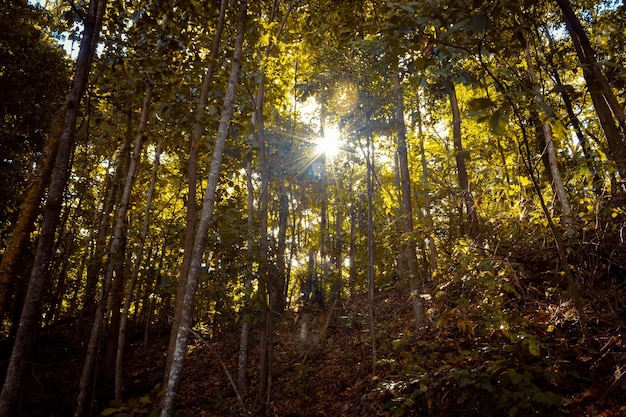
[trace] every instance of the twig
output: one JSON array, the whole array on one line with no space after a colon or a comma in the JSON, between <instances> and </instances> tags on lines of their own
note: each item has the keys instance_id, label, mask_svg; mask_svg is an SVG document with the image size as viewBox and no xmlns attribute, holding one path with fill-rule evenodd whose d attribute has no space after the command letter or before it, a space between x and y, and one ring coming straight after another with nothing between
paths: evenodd
<instances>
[{"instance_id":1,"label":"twig","mask_svg":"<svg viewBox=\"0 0 626 417\"><path fill-rule=\"evenodd\" d=\"M339 298L336 298L333 303L327 315L327 318L325 322L324 326L321 330L319 336L317 340L309 349L305 354L302 360L302 364L304 364L314 349L320 344L322 340L325 336L334 312L336 306Z\"/></svg>"},{"instance_id":2,"label":"twig","mask_svg":"<svg viewBox=\"0 0 626 417\"><path fill-rule=\"evenodd\" d=\"M622 366L623 367L618 367L615 372L615 379L611 385L604 393L599 399L599 404L604 404L608 396L622 381L626 375L626 365Z\"/></svg>"},{"instance_id":3,"label":"twig","mask_svg":"<svg viewBox=\"0 0 626 417\"><path fill-rule=\"evenodd\" d=\"M239 392L232 376L226 365L218 354L202 336L197 332L190 328L191 333L205 346L206 346L211 353L216 357L224 371L234 391L242 409L244 415L250 415L246 408L245 404Z\"/></svg>"}]
</instances>

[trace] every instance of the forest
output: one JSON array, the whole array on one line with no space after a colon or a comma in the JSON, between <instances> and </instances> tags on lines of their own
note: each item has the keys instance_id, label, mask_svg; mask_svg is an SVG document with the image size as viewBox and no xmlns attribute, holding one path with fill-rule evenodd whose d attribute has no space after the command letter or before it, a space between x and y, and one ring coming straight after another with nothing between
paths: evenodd
<instances>
[{"instance_id":1,"label":"forest","mask_svg":"<svg viewBox=\"0 0 626 417\"><path fill-rule=\"evenodd\" d=\"M615 0L396 0L0 0L0 381L0 417L177 416L626 416L626 69L626 3Z\"/></svg>"}]
</instances>

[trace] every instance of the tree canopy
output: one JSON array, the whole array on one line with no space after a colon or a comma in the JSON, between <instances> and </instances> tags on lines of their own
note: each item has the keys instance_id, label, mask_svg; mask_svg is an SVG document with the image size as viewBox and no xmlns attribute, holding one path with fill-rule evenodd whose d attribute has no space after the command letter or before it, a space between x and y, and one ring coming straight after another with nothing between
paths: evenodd
<instances>
[{"instance_id":1,"label":"tree canopy","mask_svg":"<svg viewBox=\"0 0 626 417\"><path fill-rule=\"evenodd\" d=\"M306 389L308 364L359 336L371 363L352 387L369 404L360 411L385 415L515 415L624 412L623 356L625 251L626 99L626 6L620 1L562 0L440 1L256 0L112 0L27 2L0 0L0 156L0 254L0 308L4 382L0 411L15 415L35 415L47 407L60 415L174 415L185 381L193 339L218 358L220 348L238 358L219 359L211 373L224 374L222 405L212 392L206 415L221 415L230 407L255 415L295 412L278 400ZM30 377L23 359L43 355L38 340L55 340L50 352L73 366L41 379L43 363L34 360ZM165 364L139 366L150 382L134 390L138 350L163 358ZM38 382L45 390L36 401L27 397ZM392 303L406 323L398 325L387 303ZM61 375L76 382L51 389Z\"/></svg>"}]
</instances>

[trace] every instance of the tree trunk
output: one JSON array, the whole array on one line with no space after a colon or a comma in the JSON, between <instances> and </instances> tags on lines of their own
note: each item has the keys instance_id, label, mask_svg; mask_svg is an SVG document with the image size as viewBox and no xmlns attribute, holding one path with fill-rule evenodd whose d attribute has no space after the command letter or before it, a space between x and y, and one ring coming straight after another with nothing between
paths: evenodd
<instances>
[{"instance_id":1,"label":"tree trunk","mask_svg":"<svg viewBox=\"0 0 626 417\"><path fill-rule=\"evenodd\" d=\"M150 184L147 196L142 229L137 250L136 259L134 263L131 279L126 292L124 304L120 319L119 334L117 342L115 369L115 400L123 401L124 353L125 349L128 318L130 306L135 285L143 259L144 246L148 235L152 202L154 195L164 136L161 136L155 152L155 157Z\"/></svg>"},{"instance_id":2,"label":"tree trunk","mask_svg":"<svg viewBox=\"0 0 626 417\"><path fill-rule=\"evenodd\" d=\"M457 173L466 211L468 224L468 236L476 242L480 241L480 224L478 215L473 197L469 187L469 183L465 160L465 152L462 145L461 126L461 118L455 86L453 82L449 82L448 90L453 120L453 138L455 149L455 156L457 167Z\"/></svg>"},{"instance_id":3,"label":"tree trunk","mask_svg":"<svg viewBox=\"0 0 626 417\"><path fill-rule=\"evenodd\" d=\"M348 286L350 291L350 295L354 297L356 290L357 267L356 260L356 250L357 216L358 211L357 208L357 199L354 193L354 182L353 178L354 168L352 165L350 173L350 183L349 187L350 193L350 207L349 211L350 217L350 232L348 254L350 261L350 265L348 275Z\"/></svg>"},{"instance_id":4,"label":"tree trunk","mask_svg":"<svg viewBox=\"0 0 626 417\"><path fill-rule=\"evenodd\" d=\"M40 320L41 301L46 284L49 264L68 176L70 159L74 143L74 132L80 104L87 82L97 43L106 4L106 0L92 0L89 5L76 64L73 83L67 100L64 121L47 197L38 245L17 333L0 398L0 415L9 417L14 414L19 396L24 374L35 337L37 326Z\"/></svg>"},{"instance_id":5,"label":"tree trunk","mask_svg":"<svg viewBox=\"0 0 626 417\"><path fill-rule=\"evenodd\" d=\"M254 275L253 259L255 259L254 248L254 188L252 178L252 172L251 161L249 160L246 167L248 196L247 203L247 230L248 234L247 245L247 252L248 258L246 276L244 287L244 294L242 318L242 324L238 364L238 391L245 397L248 393L248 376L247 372L249 336L251 319L249 308L250 293L252 289L252 283Z\"/></svg>"},{"instance_id":6,"label":"tree trunk","mask_svg":"<svg viewBox=\"0 0 626 417\"><path fill-rule=\"evenodd\" d=\"M367 136L366 153L367 167L367 260L368 297L370 336L371 336L372 360L372 367L374 371L377 363L377 352L375 324L374 305L375 279L375 245L374 236L373 213L374 179L374 163L372 130L368 127ZM369 116L368 114L366 126L370 126L369 121Z\"/></svg>"},{"instance_id":7,"label":"tree trunk","mask_svg":"<svg viewBox=\"0 0 626 417\"><path fill-rule=\"evenodd\" d=\"M406 262L408 275L407 278L411 292L411 300L414 313L414 317L416 329L420 329L423 323L424 317L424 308L421 297L416 288L418 277L418 266L416 254L416 247L413 232L414 232L410 174L407 152L406 135L406 127L404 117L404 96L397 67L392 74L394 87L395 105L395 113L397 136L397 148L400 182L400 204L401 222L403 234L401 243L403 256Z\"/></svg>"},{"instance_id":8,"label":"tree trunk","mask_svg":"<svg viewBox=\"0 0 626 417\"><path fill-rule=\"evenodd\" d=\"M279 296L276 292L277 288L276 278L270 272L269 246L268 235L269 191L270 173L269 154L265 136L264 104L265 88L265 62L260 62L260 75L257 87L255 120L257 129L257 136L259 148L259 167L261 184L259 216L260 240L259 248L260 252L259 261L259 290L263 292L263 296L266 300L261 338L259 376L259 398L262 403L269 405L270 401L275 319L276 310L274 310ZM279 38L285 25L290 12L295 2L291 2L274 37L275 39ZM267 60L276 46L274 41L270 40L266 47L263 55L259 54L260 58ZM274 0L268 18L269 22L274 22L278 10L279 2Z\"/></svg>"},{"instance_id":9,"label":"tree trunk","mask_svg":"<svg viewBox=\"0 0 626 417\"><path fill-rule=\"evenodd\" d=\"M337 300L341 299L341 295L343 288L343 278L342 274L343 258L343 241L342 239L344 211L339 196L340 191L338 190L335 200L335 228L334 249L334 253L333 257L334 259L335 273L336 277L333 286L332 300ZM336 185L340 188L340 182L338 181Z\"/></svg>"},{"instance_id":10,"label":"tree trunk","mask_svg":"<svg viewBox=\"0 0 626 417\"><path fill-rule=\"evenodd\" d=\"M108 192L108 197L103 203L103 208L100 214L99 226L93 239L94 245L88 264L85 288L83 299L83 308L79 325L79 334L86 337L87 332L96 308L96 294L97 286L103 266L103 260L106 254L109 241L111 222L110 218L113 210L121 195L122 179L128 170L128 166L130 162L130 151L132 135L132 110L130 106L126 113L127 130L122 144L118 154L113 180L110 175L107 179L108 184L105 188Z\"/></svg>"},{"instance_id":11,"label":"tree trunk","mask_svg":"<svg viewBox=\"0 0 626 417\"><path fill-rule=\"evenodd\" d=\"M579 118L574 111L573 104L568 91L561 79L557 65L554 62L554 53L548 52L546 56L556 86L561 97L567 113L569 121L575 133L582 150L585 161L594 178L594 188L599 196L600 194L600 180L594 159L590 151L587 138L583 132ZM550 47L550 51L554 49L554 41L548 29L546 33Z\"/></svg>"},{"instance_id":12,"label":"tree trunk","mask_svg":"<svg viewBox=\"0 0 626 417\"><path fill-rule=\"evenodd\" d=\"M277 271L276 273L274 293L275 297L273 302L275 311L280 314L284 311L286 304L286 287L288 280L288 276L286 273L286 241L289 213L289 202L286 188L284 183L281 179L278 184L279 192L279 218L278 233L276 267Z\"/></svg>"},{"instance_id":13,"label":"tree trunk","mask_svg":"<svg viewBox=\"0 0 626 417\"><path fill-rule=\"evenodd\" d=\"M87 346L87 350L80 381L76 407L74 413L74 417L82 417L87 398L88 390L91 385L99 340L103 324L105 308L110 290L116 271L123 271L124 260L123 245L125 237L128 210L142 148L149 119L153 87L152 83L148 82L144 95L144 99L139 123L139 127L135 141L132 157L124 183L124 187L116 218L116 222L109 252L109 261L96 310L94 321ZM111 306L119 312L120 304ZM124 276L115 276L117 280L122 280Z\"/></svg>"},{"instance_id":14,"label":"tree trunk","mask_svg":"<svg viewBox=\"0 0 626 417\"><path fill-rule=\"evenodd\" d=\"M213 74L218 55L225 22L225 14L228 0L220 0L220 8L218 21L212 47L206 67L200 92L195 111L195 117L188 163L188 188L185 238L184 245L183 260L176 292L176 302L170 334L163 385L166 385L176 344L176 337L183 307L183 295L185 291L190 263L194 245L197 220L197 177L198 155L199 149L202 144L202 138L205 126L206 113L205 108L207 102Z\"/></svg>"},{"instance_id":15,"label":"tree trunk","mask_svg":"<svg viewBox=\"0 0 626 417\"><path fill-rule=\"evenodd\" d=\"M237 32L230 73L222 110L210 167L207 187L204 195L201 215L198 225L183 303L183 307L170 371L163 402L161 417L168 417L174 415L174 403L182 375L182 372L192 320L195 293L201 269L202 259L206 247L209 227L212 217L215 200L215 194L217 187L226 139L233 112L233 107L241 62L247 15L247 0L242 0L237 25Z\"/></svg>"},{"instance_id":16,"label":"tree trunk","mask_svg":"<svg viewBox=\"0 0 626 417\"><path fill-rule=\"evenodd\" d=\"M600 68L595 57L594 51L583 27L572 8L569 0L555 0L563 13L565 23L576 50L593 104L606 137L609 147L609 153L616 165L622 179L626 178L626 115L623 109Z\"/></svg>"},{"instance_id":17,"label":"tree trunk","mask_svg":"<svg viewBox=\"0 0 626 417\"><path fill-rule=\"evenodd\" d=\"M545 152L547 152L553 188L558 197L564 221L566 232L569 236L573 236L576 232L574 225L573 215L567 194L561 176L556 153L551 125L547 115L542 109L546 106L542 98L539 82L529 48L527 45L525 49L525 54L529 75L532 85L537 106L540 110L540 115L545 146Z\"/></svg>"},{"instance_id":18,"label":"tree trunk","mask_svg":"<svg viewBox=\"0 0 626 417\"><path fill-rule=\"evenodd\" d=\"M416 108L417 118L417 126L420 145L420 157L422 168L422 181L424 196L424 208L428 234L427 238L429 251L429 262L428 267L431 277L436 278L438 265L437 264L437 249L435 239L435 234L431 212L430 197L430 188L427 164L425 153L425 148L421 113L419 95L418 96Z\"/></svg>"},{"instance_id":19,"label":"tree trunk","mask_svg":"<svg viewBox=\"0 0 626 417\"><path fill-rule=\"evenodd\" d=\"M25 197L20 205L18 217L12 231L9 242L3 254L0 266L0 324L2 322L14 289L18 268L24 257L24 252L29 241L30 235L33 229L35 220L40 211L40 204L44 191L50 180L59 143L59 138L62 132L66 109L65 105L54 114L48 139L38 160L35 170L30 178ZM17 316L11 319L16 320Z\"/></svg>"},{"instance_id":20,"label":"tree trunk","mask_svg":"<svg viewBox=\"0 0 626 417\"><path fill-rule=\"evenodd\" d=\"M269 178L270 170L267 151L267 145L265 139L263 106L265 87L263 74L257 86L255 119L257 131L257 137L259 149L260 194L259 201L259 265L258 269L259 281L259 289L265 302L262 322L264 326L261 332L261 337L259 375L259 398L262 403L269 403L269 396L270 388L273 335L273 320L270 301L273 296L272 291L271 277L269 271L268 232L269 188Z\"/></svg>"}]
</instances>

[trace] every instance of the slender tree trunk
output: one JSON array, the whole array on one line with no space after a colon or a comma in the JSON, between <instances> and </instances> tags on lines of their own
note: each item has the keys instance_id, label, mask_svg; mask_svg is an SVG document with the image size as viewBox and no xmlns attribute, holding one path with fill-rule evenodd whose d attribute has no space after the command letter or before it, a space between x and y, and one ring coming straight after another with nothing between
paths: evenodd
<instances>
[{"instance_id":1,"label":"slender tree trunk","mask_svg":"<svg viewBox=\"0 0 626 417\"><path fill-rule=\"evenodd\" d=\"M197 220L197 171L199 152L202 142L202 138L205 126L206 113L205 108L207 103L213 75L218 56L225 20L225 14L228 0L220 0L220 8L218 21L209 58L207 62L199 97L196 105L194 125L188 163L188 188L186 222L186 226L183 257L183 261L176 292L176 302L169 341L163 385L166 385L176 344L176 337L183 307L183 302L189 268L194 245Z\"/></svg>"},{"instance_id":2,"label":"slender tree trunk","mask_svg":"<svg viewBox=\"0 0 626 417\"><path fill-rule=\"evenodd\" d=\"M96 308L96 296L97 286L103 266L103 260L107 251L107 245L110 245L109 239L111 226L111 214L121 195L122 179L128 170L128 166L130 162L130 153L132 134L132 110L130 106L126 113L127 130L118 154L115 171L113 178L109 177L107 183L108 197L103 203L103 208L100 214L100 220L94 241L94 249L88 263L85 289L83 297L83 308L79 325L79 335L86 335Z\"/></svg>"},{"instance_id":3,"label":"slender tree trunk","mask_svg":"<svg viewBox=\"0 0 626 417\"><path fill-rule=\"evenodd\" d=\"M68 176L70 159L74 143L74 132L81 100L88 81L88 77L96 47L107 0L91 0L85 21L72 87L67 100L64 121L47 197L38 245L17 333L0 398L0 415L9 417L14 414L19 396L24 374L35 337L36 330L39 322L42 297L46 284L49 264Z\"/></svg>"},{"instance_id":4,"label":"slender tree trunk","mask_svg":"<svg viewBox=\"0 0 626 417\"><path fill-rule=\"evenodd\" d=\"M348 286L350 290L350 295L354 297L356 290L357 267L356 260L356 251L357 217L358 210L357 209L357 199L353 189L354 185L353 177L354 169L355 168L351 167L350 176L350 218L350 231L348 255L350 260L350 263L348 279Z\"/></svg>"},{"instance_id":5,"label":"slender tree trunk","mask_svg":"<svg viewBox=\"0 0 626 417\"><path fill-rule=\"evenodd\" d=\"M339 197L340 191L338 190L335 200L335 228L334 251L334 263L336 276L333 288L333 292L332 296L333 300L340 300L343 286L342 265L343 267L343 245L342 236L344 211ZM339 181L336 187L340 187Z\"/></svg>"},{"instance_id":6,"label":"slender tree trunk","mask_svg":"<svg viewBox=\"0 0 626 417\"><path fill-rule=\"evenodd\" d=\"M611 157L615 163L622 179L626 178L626 115L596 60L594 51L583 27L572 8L569 0L555 0L563 13L565 23L577 53L592 101L607 140Z\"/></svg>"},{"instance_id":7,"label":"slender tree trunk","mask_svg":"<svg viewBox=\"0 0 626 417\"><path fill-rule=\"evenodd\" d=\"M3 253L2 260L0 264L0 324L2 322L12 295L18 269L22 260L37 216L44 191L50 180L59 144L59 138L62 132L66 109L64 105L54 115L48 139L39 158L34 171L29 180L24 199L20 205L18 217L12 231L9 242ZM12 319L17 321L17 316Z\"/></svg>"},{"instance_id":8,"label":"slender tree trunk","mask_svg":"<svg viewBox=\"0 0 626 417\"><path fill-rule=\"evenodd\" d=\"M368 128L366 149L367 171L367 262L368 294L369 320L372 350L372 368L375 370L377 362L377 351L374 307L375 277L375 246L374 235L373 212L374 182L374 168L373 141L371 129ZM367 119L367 126L369 126L369 114Z\"/></svg>"},{"instance_id":9,"label":"slender tree trunk","mask_svg":"<svg viewBox=\"0 0 626 417\"><path fill-rule=\"evenodd\" d=\"M259 149L259 167L261 184L259 216L260 240L259 248L260 252L259 263L259 289L264 292L263 296L266 300L264 316L264 325L261 335L261 352L259 372L259 399L268 406L270 402L275 320L277 311L273 309L279 296L275 292L277 288L276 278L270 272L268 229L269 197L270 170L268 150L265 135L264 102L265 90L265 62L260 62L261 76L257 85L256 106L255 116ZM294 3L291 3L280 24L274 38L279 38ZM273 0L268 20L274 22L280 2ZM261 59L268 59L276 45L272 39L266 47Z\"/></svg>"},{"instance_id":10,"label":"slender tree trunk","mask_svg":"<svg viewBox=\"0 0 626 417\"><path fill-rule=\"evenodd\" d=\"M563 272L566 278L570 295L579 316L580 323L582 332L586 338L590 338L588 327L588 323L586 315L584 311L584 302L580 295L577 287L577 283L568 260L565 246L562 237L552 219L552 217L543 197L541 189L533 173L533 158L530 151L526 134L524 134L523 138L526 151L526 158L524 158L524 163L533 185L533 187L539 199L539 202L555 242Z\"/></svg>"},{"instance_id":11,"label":"slender tree trunk","mask_svg":"<svg viewBox=\"0 0 626 417\"><path fill-rule=\"evenodd\" d=\"M279 219L278 232L277 253L276 266L277 272L275 280L274 299L274 310L281 315L285 308L286 298L286 284L288 280L288 275L286 275L286 241L289 213L289 202L286 188L284 183L281 179L278 184L279 192Z\"/></svg>"},{"instance_id":12,"label":"slender tree trunk","mask_svg":"<svg viewBox=\"0 0 626 417\"><path fill-rule=\"evenodd\" d=\"M402 251L407 264L408 280L409 285L416 329L421 328L424 318L424 308L421 297L416 288L418 277L418 266L416 254L416 247L413 232L414 232L410 174L407 154L406 133L406 127L404 117L404 96L397 67L393 72L393 78L395 102L395 113L397 136L397 150L400 179L400 200L401 223L403 232L402 241Z\"/></svg>"},{"instance_id":13,"label":"slender tree trunk","mask_svg":"<svg viewBox=\"0 0 626 417\"><path fill-rule=\"evenodd\" d=\"M117 348L121 317L121 307L123 299L123 292L125 284L128 278L128 274L126 274L125 261L128 239L128 219L125 218L121 230L118 251L115 255L109 254L108 266L115 263L109 294L105 297L107 304L104 315L104 323L103 328L107 329L104 349L105 353L102 368L102 375L107 387L114 381L115 373L116 347Z\"/></svg>"},{"instance_id":14,"label":"slender tree trunk","mask_svg":"<svg viewBox=\"0 0 626 417\"><path fill-rule=\"evenodd\" d=\"M465 160L465 154L462 143L461 128L461 117L454 83L450 82L448 91L453 119L453 137L455 149L455 155L457 167L459 183L463 198L464 204L466 208L468 224L468 231L469 237L475 241L480 241L480 223L473 196L469 188L469 183Z\"/></svg>"},{"instance_id":15,"label":"slender tree trunk","mask_svg":"<svg viewBox=\"0 0 626 417\"><path fill-rule=\"evenodd\" d=\"M251 319L249 309L250 294L252 287L252 282L254 274L253 265L253 260L255 259L254 240L254 188L252 180L252 172L251 161L249 160L246 167L248 196L247 203L247 229L248 233L247 250L248 259L245 283L244 284L244 292L243 315L238 363L238 388L241 395L246 396L248 392L248 376L247 371L250 324Z\"/></svg>"},{"instance_id":16,"label":"slender tree trunk","mask_svg":"<svg viewBox=\"0 0 626 417\"><path fill-rule=\"evenodd\" d=\"M164 397L161 417L171 417L174 413L174 403L182 375L183 366L186 353L188 339L191 327L195 293L201 270L202 257L206 248L209 225L211 221L215 202L215 194L217 187L226 139L233 112L233 107L241 62L247 15L247 0L241 0L237 25L237 31L229 78L220 119L212 160L210 165L208 182L203 201L201 216L199 220L188 277L187 286L184 296L180 325L178 330L172 364Z\"/></svg>"},{"instance_id":17,"label":"slender tree trunk","mask_svg":"<svg viewBox=\"0 0 626 417\"><path fill-rule=\"evenodd\" d=\"M269 186L269 178L270 170L265 137L263 105L265 88L263 75L257 86L255 119L257 131L257 137L259 149L259 167L261 187L259 202L259 275L259 288L265 301L263 316L264 326L261 333L261 338L259 376L259 398L261 402L266 402L266 398L269 399L271 372L271 346L273 342L273 320L270 301L273 296L271 280L269 269L268 234Z\"/></svg>"},{"instance_id":18,"label":"slender tree trunk","mask_svg":"<svg viewBox=\"0 0 626 417\"><path fill-rule=\"evenodd\" d=\"M109 252L109 262L102 286L88 343L79 386L79 392L73 417L83 417L89 389L93 376L100 336L103 326L105 309L109 293L116 271L123 271L124 266L123 251L127 220L127 215L142 148L149 119L153 88L153 84L149 82L146 87L139 125L132 156L124 184L124 188L116 217L116 222ZM120 304L111 306L119 312ZM123 279L123 275L114 278L121 280Z\"/></svg>"},{"instance_id":19,"label":"slender tree trunk","mask_svg":"<svg viewBox=\"0 0 626 417\"><path fill-rule=\"evenodd\" d=\"M583 132L580 121L574 111L573 104L568 91L561 79L557 65L554 64L554 53L547 53L546 57L548 61L555 84L561 97L567 113L569 121L575 133L582 150L585 161L588 167L593 174L594 178L594 187L598 195L600 194L599 185L600 179L597 170L595 161L590 151L589 145L587 138ZM554 41L548 29L546 33L551 50L554 46Z\"/></svg>"},{"instance_id":20,"label":"slender tree trunk","mask_svg":"<svg viewBox=\"0 0 626 417\"><path fill-rule=\"evenodd\" d=\"M115 400L123 400L124 355L129 311L135 284L139 275L139 271L143 260L144 245L149 231L151 206L154 195L164 136L161 136L155 152L155 157L148 194L146 200L146 205L142 229L137 250L136 259L134 263L131 279L126 292L124 304L120 319L119 334L117 342L115 369Z\"/></svg>"},{"instance_id":21,"label":"slender tree trunk","mask_svg":"<svg viewBox=\"0 0 626 417\"><path fill-rule=\"evenodd\" d=\"M416 107L418 136L420 144L420 157L422 168L422 181L424 196L424 209L428 235L427 238L427 242L429 250L429 270L431 277L436 277L438 267L437 262L437 249L435 239L435 234L430 202L430 187L425 148L420 103L419 94Z\"/></svg>"},{"instance_id":22,"label":"slender tree trunk","mask_svg":"<svg viewBox=\"0 0 626 417\"><path fill-rule=\"evenodd\" d=\"M574 226L573 215L567 194L562 180L557 158L552 130L548 115L544 112L540 110L540 115L544 140L545 142L545 149L548 157L553 189L557 195L563 216L566 232L569 236L573 236L577 232ZM538 108L541 109L545 107L542 97L539 83L532 58L530 53L530 49L526 45L525 52L525 56L529 74Z\"/></svg>"}]
</instances>

